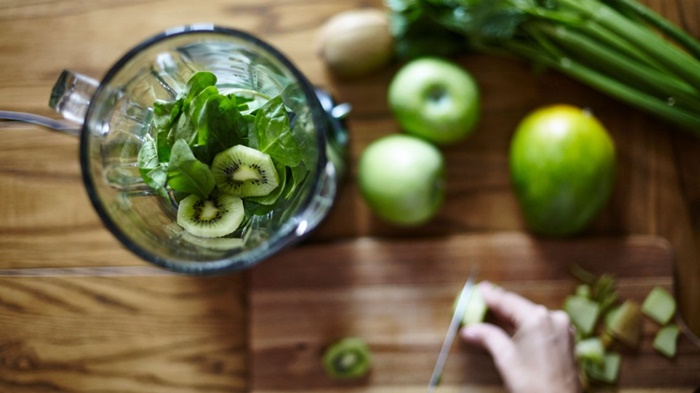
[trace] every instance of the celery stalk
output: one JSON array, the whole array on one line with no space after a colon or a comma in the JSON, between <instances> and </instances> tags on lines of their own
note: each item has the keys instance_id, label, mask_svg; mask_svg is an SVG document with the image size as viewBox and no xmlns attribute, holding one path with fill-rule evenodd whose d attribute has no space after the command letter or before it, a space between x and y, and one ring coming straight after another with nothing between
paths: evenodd
<instances>
[{"instance_id":1,"label":"celery stalk","mask_svg":"<svg viewBox=\"0 0 700 393\"><path fill-rule=\"evenodd\" d=\"M639 2L632 0L612 0L615 6L636 15L657 28L666 35L674 40L692 54L695 58L700 58L700 43L692 36L677 26L673 24Z\"/></svg>"}]
</instances>

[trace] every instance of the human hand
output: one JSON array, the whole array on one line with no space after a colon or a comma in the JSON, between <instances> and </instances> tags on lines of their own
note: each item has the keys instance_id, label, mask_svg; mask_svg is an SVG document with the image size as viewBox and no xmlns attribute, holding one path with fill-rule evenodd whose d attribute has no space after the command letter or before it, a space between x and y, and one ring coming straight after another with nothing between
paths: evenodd
<instances>
[{"instance_id":1,"label":"human hand","mask_svg":"<svg viewBox=\"0 0 700 393\"><path fill-rule=\"evenodd\" d=\"M506 291L487 282L481 282L478 287L485 302L497 317L502 318L508 328L513 330L513 335L508 334L502 327L487 323L474 324L463 328L460 332L461 337L470 343L483 347L490 353L507 389L511 393L576 393L581 391L574 353L574 331L567 314L560 310L552 311L541 305L536 304L514 293Z\"/></svg>"}]
</instances>

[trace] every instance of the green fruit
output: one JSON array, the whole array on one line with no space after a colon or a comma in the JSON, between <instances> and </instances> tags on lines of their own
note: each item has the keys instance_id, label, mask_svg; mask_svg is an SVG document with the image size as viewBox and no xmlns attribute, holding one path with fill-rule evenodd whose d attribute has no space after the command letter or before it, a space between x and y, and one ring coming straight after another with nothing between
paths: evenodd
<instances>
[{"instance_id":1,"label":"green fruit","mask_svg":"<svg viewBox=\"0 0 700 393\"><path fill-rule=\"evenodd\" d=\"M569 105L555 105L538 109L525 117L517 127L510 146L510 168L513 187L527 224L533 232L544 235L563 236L575 234L586 228L598 214L610 197L614 185L615 169L615 150L613 142L602 124L587 111Z\"/></svg>"},{"instance_id":2,"label":"green fruit","mask_svg":"<svg viewBox=\"0 0 700 393\"><path fill-rule=\"evenodd\" d=\"M192 235L208 238L220 237L225 236L235 231L240 225L244 217L244 207L241 199L235 196L223 194L213 194L206 198L201 198L193 194L180 201L177 213L177 223Z\"/></svg>"},{"instance_id":3,"label":"green fruit","mask_svg":"<svg viewBox=\"0 0 700 393\"><path fill-rule=\"evenodd\" d=\"M371 367L371 353L364 341L359 338L353 337L347 337L336 342L327 348L324 353L322 363L327 375L333 378L348 379L360 378L367 374Z\"/></svg>"},{"instance_id":4,"label":"green fruit","mask_svg":"<svg viewBox=\"0 0 700 393\"><path fill-rule=\"evenodd\" d=\"M360 157L358 167L358 181L363 198L377 215L388 222L404 226L415 226L424 223L434 216L442 204L444 198L445 166L444 159L440 151L434 146L427 142L412 136L396 134L381 138L373 142L365 149Z\"/></svg>"},{"instance_id":5,"label":"green fruit","mask_svg":"<svg viewBox=\"0 0 700 393\"><path fill-rule=\"evenodd\" d=\"M415 135L437 144L450 144L461 140L470 134L477 123L480 113L480 94L476 83L472 76L462 68L446 60L438 58L427 57L413 60L402 67L393 78L389 86L388 99L389 105L399 124L407 133Z\"/></svg>"},{"instance_id":6,"label":"green fruit","mask_svg":"<svg viewBox=\"0 0 700 393\"><path fill-rule=\"evenodd\" d=\"M273 191L279 184L279 179L272 160L269 155L258 150L242 145L236 145L216 155L212 163L211 169L217 186L221 192L241 197L264 196Z\"/></svg>"}]
</instances>

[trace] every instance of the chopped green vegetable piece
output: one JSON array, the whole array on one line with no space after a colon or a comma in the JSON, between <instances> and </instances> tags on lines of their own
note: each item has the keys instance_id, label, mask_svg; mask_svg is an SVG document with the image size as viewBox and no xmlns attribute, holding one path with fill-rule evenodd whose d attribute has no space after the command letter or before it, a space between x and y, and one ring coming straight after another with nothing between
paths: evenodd
<instances>
[{"instance_id":1,"label":"chopped green vegetable piece","mask_svg":"<svg viewBox=\"0 0 700 393\"><path fill-rule=\"evenodd\" d=\"M601 339L597 337L587 338L576 343L575 348L575 352L576 358L582 361L588 361L598 365L603 364L604 360L605 348Z\"/></svg>"},{"instance_id":2,"label":"chopped green vegetable piece","mask_svg":"<svg viewBox=\"0 0 700 393\"><path fill-rule=\"evenodd\" d=\"M676 309L676 303L672 295L664 288L656 286L649 292L642 305L642 313L662 325L666 325L671 319L675 313Z\"/></svg>"},{"instance_id":3,"label":"chopped green vegetable piece","mask_svg":"<svg viewBox=\"0 0 700 393\"><path fill-rule=\"evenodd\" d=\"M356 337L348 337L340 340L329 346L324 353L322 361L324 369L328 375L333 378L344 379L354 379L363 377L368 373L371 367L371 354L369 349L365 342L361 339Z\"/></svg>"},{"instance_id":4,"label":"chopped green vegetable piece","mask_svg":"<svg viewBox=\"0 0 700 393\"><path fill-rule=\"evenodd\" d=\"M619 375L621 360L621 355L616 352L609 352L604 355L602 364L586 363L585 368L590 379L599 382L613 384L617 382Z\"/></svg>"},{"instance_id":5,"label":"chopped green vegetable piece","mask_svg":"<svg viewBox=\"0 0 700 393\"><path fill-rule=\"evenodd\" d=\"M600 309L597 303L581 296L573 295L567 297L562 308L569 316L572 322L582 336L589 336L593 333L595 326L600 314Z\"/></svg>"},{"instance_id":6,"label":"chopped green vegetable piece","mask_svg":"<svg viewBox=\"0 0 700 393\"><path fill-rule=\"evenodd\" d=\"M641 340L642 332L642 316L640 306L635 302L631 300L626 300L623 304L609 313L606 318L606 329L611 335L624 344L632 348L637 348Z\"/></svg>"},{"instance_id":7,"label":"chopped green vegetable piece","mask_svg":"<svg viewBox=\"0 0 700 393\"><path fill-rule=\"evenodd\" d=\"M488 308L478 289L473 291L467 305L461 322L462 326L465 326L477 323L483 322L485 318ZM459 298L458 294L453 303L453 311L456 307Z\"/></svg>"},{"instance_id":8,"label":"chopped green vegetable piece","mask_svg":"<svg viewBox=\"0 0 700 393\"><path fill-rule=\"evenodd\" d=\"M671 358L675 356L677 349L677 342L679 334L679 329L677 325L673 324L662 327L660 330L659 330L653 342L653 348L665 356Z\"/></svg>"}]
</instances>

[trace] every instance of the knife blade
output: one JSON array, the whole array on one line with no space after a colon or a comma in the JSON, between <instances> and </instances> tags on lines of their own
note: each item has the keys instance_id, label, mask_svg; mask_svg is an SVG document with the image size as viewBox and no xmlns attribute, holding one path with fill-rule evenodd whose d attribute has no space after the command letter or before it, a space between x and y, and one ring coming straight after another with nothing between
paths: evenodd
<instances>
[{"instance_id":1,"label":"knife blade","mask_svg":"<svg viewBox=\"0 0 700 393\"><path fill-rule=\"evenodd\" d=\"M473 268L461 291L449 326L431 377L428 385L427 392L430 393L434 392L440 381L442 372L448 355L457 332L466 310L468 304L474 290L474 285L477 269Z\"/></svg>"}]
</instances>

